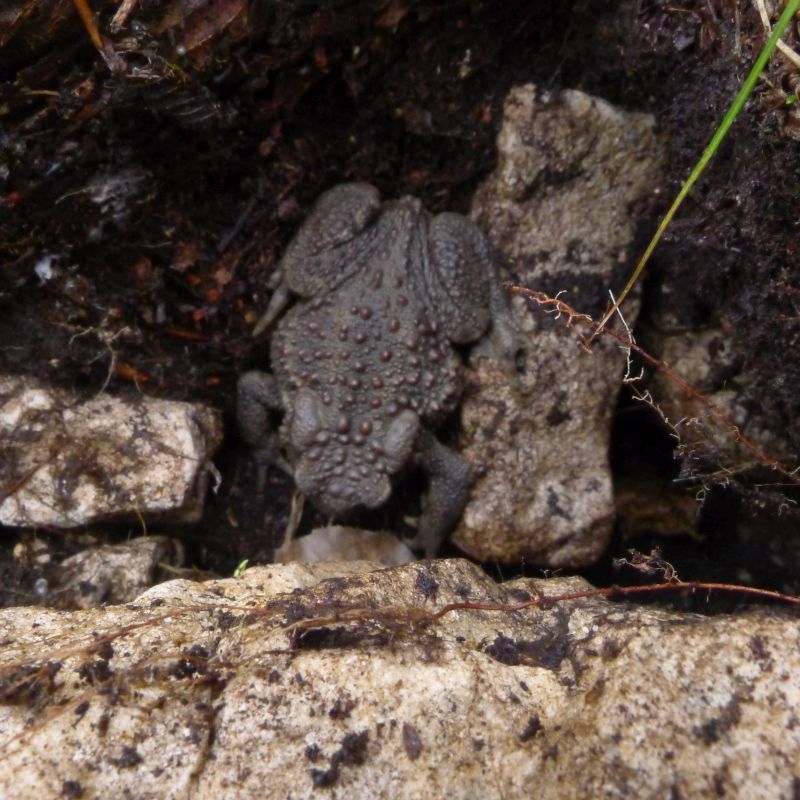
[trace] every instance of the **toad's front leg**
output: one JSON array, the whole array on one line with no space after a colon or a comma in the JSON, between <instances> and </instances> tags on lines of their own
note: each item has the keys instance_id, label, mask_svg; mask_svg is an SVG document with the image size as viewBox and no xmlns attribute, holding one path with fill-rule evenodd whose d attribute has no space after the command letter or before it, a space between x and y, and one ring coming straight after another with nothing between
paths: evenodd
<instances>
[{"instance_id":1,"label":"toad's front leg","mask_svg":"<svg viewBox=\"0 0 800 800\"><path fill-rule=\"evenodd\" d=\"M242 436L252 449L254 459L258 467L258 481L260 488L264 484L267 468L273 464L290 473L290 468L279 452L278 431L271 426L270 412L284 410L285 406L275 377L269 373L258 371L250 371L241 375L237 383L237 402L236 413L238 425Z\"/></svg>"}]
</instances>

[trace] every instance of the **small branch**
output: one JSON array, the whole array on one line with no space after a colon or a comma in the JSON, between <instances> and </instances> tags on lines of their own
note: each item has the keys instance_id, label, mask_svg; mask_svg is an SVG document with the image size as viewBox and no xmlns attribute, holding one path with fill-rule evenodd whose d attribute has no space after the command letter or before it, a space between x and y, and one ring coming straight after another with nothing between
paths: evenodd
<instances>
[{"instance_id":1,"label":"small branch","mask_svg":"<svg viewBox=\"0 0 800 800\"><path fill-rule=\"evenodd\" d=\"M790 471L766 453L753 441L742 433L735 421L717 405L676 373L664 362L649 354L635 342L629 332L625 334L603 326L602 330L596 329L589 339L580 338L578 342L587 352L593 338L600 333L614 338L625 348L633 351L648 364L669 378L686 394L701 404L716 418L729 429L735 441L747 450L759 462L778 473L796 486L800 486L800 477L796 468ZM555 309L556 318L566 315L568 328L575 322L585 325L593 325L593 320L588 315L578 312L566 303L556 297L552 298L541 292L517 286L510 286L511 291L527 298L548 309Z\"/></svg>"},{"instance_id":2,"label":"small branch","mask_svg":"<svg viewBox=\"0 0 800 800\"><path fill-rule=\"evenodd\" d=\"M772 600L800 606L800 597L762 589L740 585L711 582L693 581L687 582L670 581L642 586L615 586L603 588L594 588L572 593L537 598L511 605L497 604L455 603L447 605L430 616L432 620L437 620L449 613L461 610L473 610L511 613L533 607L549 608L558 603L595 597L603 597L610 598L677 590L700 591L718 591L743 594L767 600Z\"/></svg>"},{"instance_id":3,"label":"small branch","mask_svg":"<svg viewBox=\"0 0 800 800\"><path fill-rule=\"evenodd\" d=\"M109 27L112 33L118 32L125 24L129 15L134 9L137 3L137 0L123 0L113 17L109 25Z\"/></svg>"},{"instance_id":4,"label":"small branch","mask_svg":"<svg viewBox=\"0 0 800 800\"><path fill-rule=\"evenodd\" d=\"M98 29L94 21L94 15L86 0L72 0L75 7L93 44L98 51L103 51L103 43Z\"/></svg>"},{"instance_id":5,"label":"small branch","mask_svg":"<svg viewBox=\"0 0 800 800\"><path fill-rule=\"evenodd\" d=\"M730 416L711 400L696 389L671 369L667 364L652 356L633 341L626 341L618 331L612 329L604 328L602 332L616 339L631 349L641 358L670 379L686 394L703 405L708 411L729 429L735 441L740 444L746 449L760 462L769 468L777 472L796 486L800 486L800 479L794 470L790 471L783 467L778 461L767 454L752 440L741 432L738 426Z\"/></svg>"},{"instance_id":6,"label":"small branch","mask_svg":"<svg viewBox=\"0 0 800 800\"><path fill-rule=\"evenodd\" d=\"M95 22L93 13L87 0L71 0L76 9L93 44L100 54L108 67L114 73L123 73L126 69L125 63L108 42L104 40Z\"/></svg>"}]
</instances>

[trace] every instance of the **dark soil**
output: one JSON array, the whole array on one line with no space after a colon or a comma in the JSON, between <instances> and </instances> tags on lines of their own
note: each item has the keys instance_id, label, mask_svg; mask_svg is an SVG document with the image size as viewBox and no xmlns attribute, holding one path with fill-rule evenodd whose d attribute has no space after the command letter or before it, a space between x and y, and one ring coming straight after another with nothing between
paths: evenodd
<instances>
[{"instance_id":1,"label":"dark soil","mask_svg":"<svg viewBox=\"0 0 800 800\"><path fill-rule=\"evenodd\" d=\"M696 160L763 42L763 30L749 2L587 0L511 3L388 0L258 3L241 0L140 0L119 32L111 32L117 0L91 0L106 41L105 58L96 51L70 0L12 0L0 13L0 372L24 373L92 395L100 389L203 401L224 410L229 435L216 462L225 480L200 525L181 531L193 565L228 575L240 560L268 561L285 528L291 489L288 479L273 470L265 498L253 495L254 471L232 420L235 380L242 370L264 362L265 344L249 335L268 298L267 283L284 245L319 192L343 180L367 180L389 197L411 192L433 210L467 211L474 187L493 167L502 100L511 85L532 80L551 88L578 87L624 106L655 113L670 149L669 197ZM659 287L668 284L689 328L724 319L760 378L763 401L782 424L794 450L800 452L800 361L791 357L800 328L797 279L798 121L790 98L798 79L777 59L766 85L751 103L662 247L650 275L645 298L657 303ZM697 532L656 539L684 578L727 579L798 588L790 562L753 564L753 532L775 524L798 526L792 498L782 489L761 490L750 480L729 488L735 503L711 494ZM613 453L619 471L644 464L670 493L679 468L659 424L637 419L618 424ZM32 541L32 531L5 531L0 557L0 603L31 602L40 567L13 558L14 543ZM69 533L40 533L57 559L80 546ZM612 560L632 544L621 536L594 578L613 581ZM140 533L132 525L109 533L111 540ZM632 543L644 548L656 540L645 531Z\"/></svg>"}]
</instances>

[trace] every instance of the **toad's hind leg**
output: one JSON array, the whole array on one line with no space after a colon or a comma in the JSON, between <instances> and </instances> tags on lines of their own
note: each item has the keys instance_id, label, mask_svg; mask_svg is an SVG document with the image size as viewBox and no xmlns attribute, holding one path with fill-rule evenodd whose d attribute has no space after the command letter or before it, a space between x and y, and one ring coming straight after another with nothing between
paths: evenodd
<instances>
[{"instance_id":1,"label":"toad's hind leg","mask_svg":"<svg viewBox=\"0 0 800 800\"><path fill-rule=\"evenodd\" d=\"M488 240L472 221L458 214L442 213L432 220L428 232L430 257L424 268L424 277L428 296L435 310L440 327L453 343L469 343L477 340L489 329L489 336L474 354L478 357L488 354L510 366L509 374L513 374L513 367L524 348L504 290L501 285Z\"/></svg>"},{"instance_id":2,"label":"toad's hind leg","mask_svg":"<svg viewBox=\"0 0 800 800\"><path fill-rule=\"evenodd\" d=\"M330 291L361 266L358 257L358 237L376 216L380 208L380 194L374 186L362 183L349 183L334 187L320 196L288 246L270 281L274 292L267 308L253 329L253 336L258 336L278 318L289 302L290 292L309 298Z\"/></svg>"},{"instance_id":3,"label":"toad's hind leg","mask_svg":"<svg viewBox=\"0 0 800 800\"><path fill-rule=\"evenodd\" d=\"M360 266L357 257L359 237L378 213L380 206L380 195L376 188L368 184L351 183L336 186L320 196L288 246L279 266L287 287L293 292L303 297L310 297L329 291Z\"/></svg>"},{"instance_id":4,"label":"toad's hind leg","mask_svg":"<svg viewBox=\"0 0 800 800\"><path fill-rule=\"evenodd\" d=\"M431 220L428 232L429 258L423 262L423 273L427 297L436 312L436 319L445 335L454 343L468 343L476 340L487 330L490 320L490 289L492 281L496 281L489 245L481 231L468 219L458 214L442 213Z\"/></svg>"},{"instance_id":5,"label":"toad's hind leg","mask_svg":"<svg viewBox=\"0 0 800 800\"><path fill-rule=\"evenodd\" d=\"M463 511L475 476L473 467L467 459L444 445L428 432L422 432L419 437L417 459L429 475L429 490L426 505L420 517L417 535L410 543L412 547L424 550L426 558L434 557L439 547L458 521Z\"/></svg>"}]
</instances>

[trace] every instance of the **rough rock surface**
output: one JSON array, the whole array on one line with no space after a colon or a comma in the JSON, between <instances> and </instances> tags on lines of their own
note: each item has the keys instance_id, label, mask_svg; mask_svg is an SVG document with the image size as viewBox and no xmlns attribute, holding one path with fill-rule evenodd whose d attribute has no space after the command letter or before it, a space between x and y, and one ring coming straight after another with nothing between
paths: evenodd
<instances>
[{"instance_id":1,"label":"rough rock surface","mask_svg":"<svg viewBox=\"0 0 800 800\"><path fill-rule=\"evenodd\" d=\"M668 302L673 286L666 279L659 288L662 296L651 312L644 336L649 350L698 391L735 425L738 430L772 458L790 461L797 458L786 432L786 420L778 418L762 401L763 387L758 385L755 372L744 365L744 356L737 348L729 323L707 324L702 329L692 329L675 312ZM753 457L728 427L711 413L706 405L690 395L664 374L656 372L649 384L655 400L684 443L691 444L691 452L695 461L707 455L714 461L724 464L750 462Z\"/></svg>"},{"instance_id":2,"label":"rough rock surface","mask_svg":"<svg viewBox=\"0 0 800 800\"><path fill-rule=\"evenodd\" d=\"M270 566L248 570L242 578L200 584L178 580L151 589L131 605L67 614L26 607L0 612L0 797L13 800L65 797L227 798L276 797L372 797L528 798L793 797L800 785L800 689L794 677L800 669L800 632L795 615L785 609L709 618L615 604L592 597L512 612L461 610L424 625L421 615L453 602L515 603L540 593L549 597L588 588L579 579L523 580L500 586L464 561L439 561L370 572L369 563Z\"/></svg>"},{"instance_id":3,"label":"rough rock surface","mask_svg":"<svg viewBox=\"0 0 800 800\"><path fill-rule=\"evenodd\" d=\"M182 566L183 550L179 541L165 536L142 536L120 544L89 547L63 561L60 566L58 579L45 596L48 602L60 607L87 609L104 604L115 604L133 601L137 596L157 582L160 565Z\"/></svg>"},{"instance_id":4,"label":"rough rock surface","mask_svg":"<svg viewBox=\"0 0 800 800\"><path fill-rule=\"evenodd\" d=\"M486 464L486 476L474 487L471 501L453 538L460 547L476 558L515 561L522 558L553 567L589 565L602 554L609 538L614 509L608 454L611 419L626 362L615 341L600 338L589 354L575 346L574 338L562 320L555 321L541 309L529 309L518 297L513 311L527 340L525 362L513 387L497 362L478 360L463 408L462 452L474 462ZM579 311L596 317L607 306L609 287L620 285L630 268L630 245L636 229L637 214L657 189L662 153L649 115L626 113L578 91L548 93L531 84L513 89L505 103L503 127L498 138L499 163L496 171L476 192L472 214L524 286L564 300ZM627 322L632 323L637 303L626 304Z\"/></svg>"},{"instance_id":5,"label":"rough rock surface","mask_svg":"<svg viewBox=\"0 0 800 800\"><path fill-rule=\"evenodd\" d=\"M20 377L1 377L0 382L0 500L0 524L18 526L47 526L71 528L103 520L158 514L191 522L200 517L208 477L209 461L222 438L219 415L205 406L146 398L126 400L102 394L82 403L65 393Z\"/></svg>"}]
</instances>

